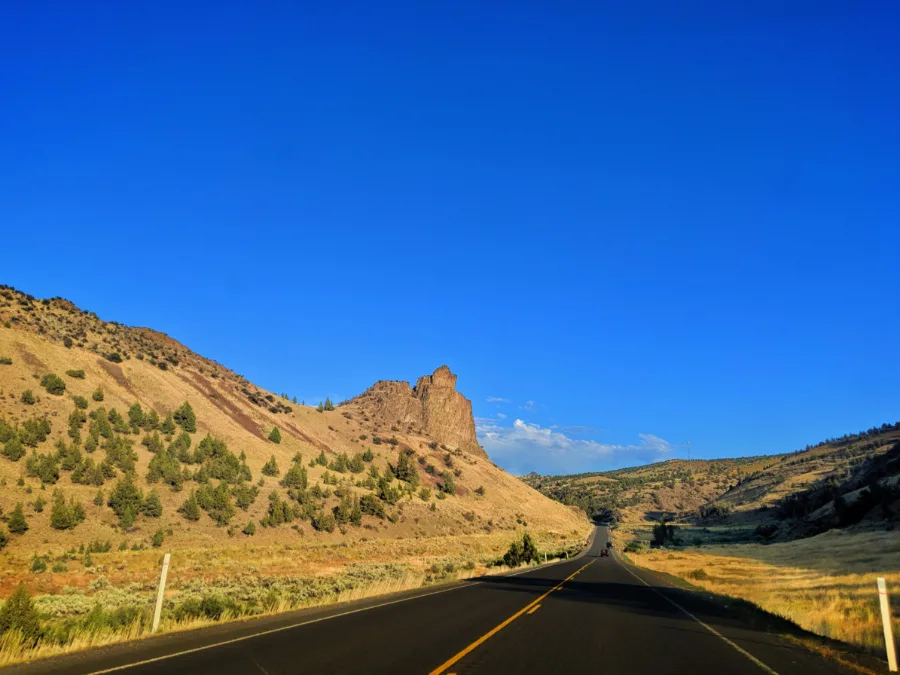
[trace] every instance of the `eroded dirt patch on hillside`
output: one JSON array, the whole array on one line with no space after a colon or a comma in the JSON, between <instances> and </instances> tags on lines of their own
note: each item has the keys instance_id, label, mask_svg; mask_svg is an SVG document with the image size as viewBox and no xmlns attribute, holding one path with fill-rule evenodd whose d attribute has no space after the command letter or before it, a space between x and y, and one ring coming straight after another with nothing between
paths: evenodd
<instances>
[{"instance_id":1,"label":"eroded dirt patch on hillside","mask_svg":"<svg viewBox=\"0 0 900 675\"><path fill-rule=\"evenodd\" d=\"M215 390L209 380L194 372L189 372L190 378L179 371L178 375L182 380L198 389L202 394L220 410L233 419L244 429L258 438L265 439L259 425L235 404L223 395Z\"/></svg>"},{"instance_id":2,"label":"eroded dirt patch on hillside","mask_svg":"<svg viewBox=\"0 0 900 675\"><path fill-rule=\"evenodd\" d=\"M48 369L47 365L37 356L28 350L26 346L20 342L15 342L14 344L26 364L34 368L36 368L42 371L47 371Z\"/></svg>"},{"instance_id":3,"label":"eroded dirt patch on hillside","mask_svg":"<svg viewBox=\"0 0 900 675\"><path fill-rule=\"evenodd\" d=\"M138 397L130 382L123 372L121 367L104 359L98 358L97 362L116 382L120 386L124 388L132 395Z\"/></svg>"}]
</instances>

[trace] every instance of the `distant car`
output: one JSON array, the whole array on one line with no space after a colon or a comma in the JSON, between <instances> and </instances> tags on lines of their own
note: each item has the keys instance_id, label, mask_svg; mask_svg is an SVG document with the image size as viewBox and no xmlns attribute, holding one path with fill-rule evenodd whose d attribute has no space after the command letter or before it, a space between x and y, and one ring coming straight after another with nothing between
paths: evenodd
<instances>
[{"instance_id":1,"label":"distant car","mask_svg":"<svg viewBox=\"0 0 900 675\"><path fill-rule=\"evenodd\" d=\"M607 557L609 556L609 552L607 548L601 548L600 553L600 557Z\"/></svg>"}]
</instances>

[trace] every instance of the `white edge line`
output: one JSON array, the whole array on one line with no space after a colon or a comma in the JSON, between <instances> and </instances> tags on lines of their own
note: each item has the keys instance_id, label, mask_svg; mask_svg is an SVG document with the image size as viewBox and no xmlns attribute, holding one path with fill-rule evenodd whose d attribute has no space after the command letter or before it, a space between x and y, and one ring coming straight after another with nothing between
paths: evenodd
<instances>
[{"instance_id":1,"label":"white edge line","mask_svg":"<svg viewBox=\"0 0 900 675\"><path fill-rule=\"evenodd\" d=\"M776 671L728 638L712 627L707 624L656 588L652 586L639 576L625 564L617 560L622 568L624 569L655 593L663 598L682 612L694 620L712 634L719 638L762 669L771 675L779 675Z\"/></svg>"},{"instance_id":2,"label":"white edge line","mask_svg":"<svg viewBox=\"0 0 900 675\"><path fill-rule=\"evenodd\" d=\"M323 617L311 619L301 622L206 645L173 653L92 672L87 675L102 675L109 673L116 672L143 665L202 651L296 628L340 617L354 614L378 608L474 586L483 582L475 582L460 585L406 598L399 599L361 608L351 610Z\"/></svg>"},{"instance_id":3,"label":"white edge line","mask_svg":"<svg viewBox=\"0 0 900 675\"><path fill-rule=\"evenodd\" d=\"M465 588L470 588L485 582L477 581L470 583L460 583L460 585L414 596L381 603L367 607L359 608L323 617L314 618L309 620L256 633L177 652L92 672L87 675L103 675L173 658L247 640L341 617L435 595ZM560 560L545 565L530 567L514 573L501 575L505 577L515 576L538 569L540 567L546 567L570 561L568 560Z\"/></svg>"}]
</instances>

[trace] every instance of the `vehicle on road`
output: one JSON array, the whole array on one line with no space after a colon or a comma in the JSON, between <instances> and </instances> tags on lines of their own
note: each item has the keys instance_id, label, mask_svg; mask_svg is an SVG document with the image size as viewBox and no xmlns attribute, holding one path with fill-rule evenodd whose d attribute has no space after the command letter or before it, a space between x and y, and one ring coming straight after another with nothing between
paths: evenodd
<instances>
[{"instance_id":1,"label":"vehicle on road","mask_svg":"<svg viewBox=\"0 0 900 675\"><path fill-rule=\"evenodd\" d=\"M600 553L600 557L609 557L609 552L607 548L601 548Z\"/></svg>"}]
</instances>

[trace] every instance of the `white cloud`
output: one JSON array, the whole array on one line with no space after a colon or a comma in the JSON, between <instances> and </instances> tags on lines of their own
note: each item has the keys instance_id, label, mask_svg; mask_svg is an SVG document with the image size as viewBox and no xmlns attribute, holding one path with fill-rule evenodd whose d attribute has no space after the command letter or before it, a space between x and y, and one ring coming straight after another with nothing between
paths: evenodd
<instances>
[{"instance_id":1,"label":"white cloud","mask_svg":"<svg viewBox=\"0 0 900 675\"><path fill-rule=\"evenodd\" d=\"M639 434L639 443L628 445L602 443L594 440L575 439L561 432L516 418L511 426L503 426L497 420L479 417L476 421L476 429L482 444L492 459L505 468L515 473L538 471L542 473L571 473L602 470L622 466L662 460L672 448L671 444L654 434Z\"/></svg>"},{"instance_id":2,"label":"white cloud","mask_svg":"<svg viewBox=\"0 0 900 675\"><path fill-rule=\"evenodd\" d=\"M511 401L510 399L498 397L492 397L490 396L486 398L487 402L492 403L510 403Z\"/></svg>"},{"instance_id":3,"label":"white cloud","mask_svg":"<svg viewBox=\"0 0 900 675\"><path fill-rule=\"evenodd\" d=\"M533 411L536 405L534 401L532 400L527 400L523 406L520 406L520 408L529 412Z\"/></svg>"},{"instance_id":4,"label":"white cloud","mask_svg":"<svg viewBox=\"0 0 900 675\"><path fill-rule=\"evenodd\" d=\"M667 441L659 437L652 434L638 434L642 444L646 447L662 452L667 452L673 449L672 445Z\"/></svg>"},{"instance_id":5,"label":"white cloud","mask_svg":"<svg viewBox=\"0 0 900 675\"><path fill-rule=\"evenodd\" d=\"M495 414L497 418L503 420L501 419L506 419L507 416L504 414L499 412Z\"/></svg>"}]
</instances>

